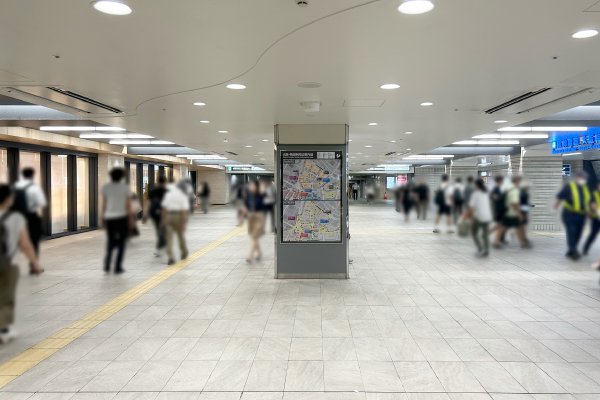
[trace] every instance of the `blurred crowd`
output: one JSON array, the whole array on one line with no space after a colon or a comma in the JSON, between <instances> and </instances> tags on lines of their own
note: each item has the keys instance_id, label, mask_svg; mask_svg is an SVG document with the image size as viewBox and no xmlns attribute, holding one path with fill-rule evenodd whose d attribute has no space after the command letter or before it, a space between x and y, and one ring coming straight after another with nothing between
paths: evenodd
<instances>
[{"instance_id":1,"label":"blurred crowd","mask_svg":"<svg viewBox=\"0 0 600 400\"><path fill-rule=\"evenodd\" d=\"M254 260L260 261L262 257L262 252L260 246L260 238L264 235L267 215L269 215L271 232L276 232L274 210L276 198L275 188L271 180L252 180L246 184L239 184L234 188L236 212L237 212L237 226L241 226L247 219L248 229L248 233L251 239L251 247L246 261L251 264Z\"/></svg>"}]
</instances>

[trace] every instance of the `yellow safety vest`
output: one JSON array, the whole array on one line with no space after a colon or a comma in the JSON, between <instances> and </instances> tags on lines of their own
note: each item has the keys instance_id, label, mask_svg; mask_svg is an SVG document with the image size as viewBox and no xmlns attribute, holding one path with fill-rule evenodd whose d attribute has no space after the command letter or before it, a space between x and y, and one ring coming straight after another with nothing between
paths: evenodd
<instances>
[{"instance_id":1,"label":"yellow safety vest","mask_svg":"<svg viewBox=\"0 0 600 400\"><path fill-rule=\"evenodd\" d=\"M566 201L563 201L563 206L566 210L577 213L581 214L585 214L589 212L589 207L591 198L589 190L586 185L583 186L584 202L584 209L581 208L581 203L578 188L576 182L571 182L570 186L572 195L572 203L574 204L570 204Z\"/></svg>"},{"instance_id":2,"label":"yellow safety vest","mask_svg":"<svg viewBox=\"0 0 600 400\"><path fill-rule=\"evenodd\" d=\"M598 190L594 190L593 192L595 204L596 204L597 210L600 210L600 193ZM599 216L598 212L594 212L592 211L591 213L593 218L598 219L600 219L600 214Z\"/></svg>"}]
</instances>

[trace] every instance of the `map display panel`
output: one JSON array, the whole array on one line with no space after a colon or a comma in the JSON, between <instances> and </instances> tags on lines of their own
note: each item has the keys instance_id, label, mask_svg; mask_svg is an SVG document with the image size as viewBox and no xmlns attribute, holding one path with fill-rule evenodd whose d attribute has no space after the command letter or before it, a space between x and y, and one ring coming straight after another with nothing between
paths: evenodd
<instances>
[{"instance_id":1,"label":"map display panel","mask_svg":"<svg viewBox=\"0 0 600 400\"><path fill-rule=\"evenodd\" d=\"M282 227L282 243L318 242L341 243L341 222L342 214L341 209L342 203L341 199L342 171L342 151L309 152L303 151L283 151L282 156Z\"/></svg>"}]
</instances>

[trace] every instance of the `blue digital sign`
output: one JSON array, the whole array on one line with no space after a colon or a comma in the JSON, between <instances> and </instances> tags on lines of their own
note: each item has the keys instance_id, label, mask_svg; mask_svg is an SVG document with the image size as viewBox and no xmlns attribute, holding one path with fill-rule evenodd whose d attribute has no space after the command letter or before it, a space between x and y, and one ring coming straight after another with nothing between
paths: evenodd
<instances>
[{"instance_id":1,"label":"blue digital sign","mask_svg":"<svg viewBox=\"0 0 600 400\"><path fill-rule=\"evenodd\" d=\"M565 132L557 133L552 139L552 154L558 154L574 152L595 149L600 149L600 128L588 128L588 130L584 132Z\"/></svg>"}]
</instances>

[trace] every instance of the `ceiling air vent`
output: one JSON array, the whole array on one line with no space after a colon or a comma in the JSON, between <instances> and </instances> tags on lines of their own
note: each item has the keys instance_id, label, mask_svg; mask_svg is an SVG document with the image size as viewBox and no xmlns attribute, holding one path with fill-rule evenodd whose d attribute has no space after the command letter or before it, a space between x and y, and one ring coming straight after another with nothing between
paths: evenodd
<instances>
[{"instance_id":1,"label":"ceiling air vent","mask_svg":"<svg viewBox=\"0 0 600 400\"><path fill-rule=\"evenodd\" d=\"M227 151L225 152L231 155L237 156L239 154L229 151Z\"/></svg>"},{"instance_id":2,"label":"ceiling air vent","mask_svg":"<svg viewBox=\"0 0 600 400\"><path fill-rule=\"evenodd\" d=\"M533 97L541 94L551 90L553 88L541 88L541 89L534 91L527 92L508 101L496 106L484 111L485 114L492 114L496 113L501 110L505 109L514 105L522 102Z\"/></svg>"},{"instance_id":3,"label":"ceiling air vent","mask_svg":"<svg viewBox=\"0 0 600 400\"><path fill-rule=\"evenodd\" d=\"M124 114L122 110L103 103L89 97L61 87L31 86L15 86L11 87L4 87L0 88L4 92L13 97L39 105L48 107L68 112L88 115L93 114Z\"/></svg>"},{"instance_id":4,"label":"ceiling air vent","mask_svg":"<svg viewBox=\"0 0 600 400\"><path fill-rule=\"evenodd\" d=\"M396 154L396 152L394 151L391 152L387 153L386 152L385 156L391 156Z\"/></svg>"},{"instance_id":5,"label":"ceiling air vent","mask_svg":"<svg viewBox=\"0 0 600 400\"><path fill-rule=\"evenodd\" d=\"M597 89L587 87L583 87L554 87L550 88L546 87L542 88L538 87L530 90L520 95L484 111L485 114L511 114L516 115L566 100L583 93L588 92L592 92Z\"/></svg>"}]
</instances>

